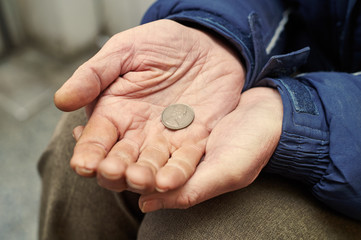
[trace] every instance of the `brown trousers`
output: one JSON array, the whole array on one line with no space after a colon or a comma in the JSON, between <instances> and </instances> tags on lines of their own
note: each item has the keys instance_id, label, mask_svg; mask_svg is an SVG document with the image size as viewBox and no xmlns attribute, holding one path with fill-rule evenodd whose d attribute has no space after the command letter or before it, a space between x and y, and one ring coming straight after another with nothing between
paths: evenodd
<instances>
[{"instance_id":1,"label":"brown trousers","mask_svg":"<svg viewBox=\"0 0 361 240\"><path fill-rule=\"evenodd\" d=\"M54 136L39 162L39 171L42 178L42 192L40 218L39 238L48 240L64 239L68 240L123 239L230 239L361 239L361 223L354 221L327 208L312 197L309 191L300 184L277 176L263 174L249 187L210 200L186 210L163 210L143 215L137 207L137 195L130 193L114 193L98 186L95 179L88 179L77 176L69 167L69 161L75 143L71 135L72 128L85 122L85 117L82 111L64 114L55 131Z\"/></svg>"}]
</instances>

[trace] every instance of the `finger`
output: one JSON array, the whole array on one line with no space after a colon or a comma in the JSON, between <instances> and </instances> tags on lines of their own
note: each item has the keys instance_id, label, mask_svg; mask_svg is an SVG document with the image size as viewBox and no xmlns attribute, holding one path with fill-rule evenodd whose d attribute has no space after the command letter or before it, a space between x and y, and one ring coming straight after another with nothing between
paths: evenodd
<instances>
[{"instance_id":1,"label":"finger","mask_svg":"<svg viewBox=\"0 0 361 240\"><path fill-rule=\"evenodd\" d=\"M139 200L139 207L144 212L149 212L161 209L184 209L188 208L212 198L228 192L234 191L245 187L252 183L258 175L262 168L261 166L254 167L253 162L259 161L257 151L255 154L251 154L246 151L242 150L233 151L233 153L225 152L223 148L215 149L210 153L206 155L204 159L198 166L193 176L182 186L176 189L162 193L154 193L146 195L142 195Z\"/></svg>"},{"instance_id":2,"label":"finger","mask_svg":"<svg viewBox=\"0 0 361 240\"><path fill-rule=\"evenodd\" d=\"M84 126L78 126L74 128L72 133L73 137L75 140L76 141L78 141L81 136L84 129Z\"/></svg>"},{"instance_id":3,"label":"finger","mask_svg":"<svg viewBox=\"0 0 361 240\"><path fill-rule=\"evenodd\" d=\"M89 120L82 133L82 134L75 147L74 150L73 156L70 163L72 168L81 176L93 176L98 165L100 161L104 159L117 140L118 138L118 132L116 127L106 118L102 116L98 115L93 115Z\"/></svg>"},{"instance_id":4,"label":"finger","mask_svg":"<svg viewBox=\"0 0 361 240\"><path fill-rule=\"evenodd\" d=\"M166 140L163 136L158 136L156 140L152 140L151 144L146 145L142 151L136 163L130 165L127 171L127 182L129 186L133 189L137 190L142 193L153 191L155 187L155 177L159 169L168 161L170 154L168 145Z\"/></svg>"},{"instance_id":5,"label":"finger","mask_svg":"<svg viewBox=\"0 0 361 240\"><path fill-rule=\"evenodd\" d=\"M98 184L103 187L110 190L119 192L125 190L127 187L125 180L125 174L126 170L130 163L135 162L138 157L139 153L139 145L132 141L125 138L115 144L111 151L109 152L107 157L98 165L97 172Z\"/></svg>"},{"instance_id":6,"label":"finger","mask_svg":"<svg viewBox=\"0 0 361 240\"><path fill-rule=\"evenodd\" d=\"M202 162L194 175L190 178L188 182L181 187L177 189L163 193L154 193L147 195L142 195L139 200L139 207L144 213L166 208L171 209L177 208L178 209L185 209L219 195L230 189L227 185L228 183L227 179L220 173L228 170L217 167L214 168L202 167Z\"/></svg>"},{"instance_id":7,"label":"finger","mask_svg":"<svg viewBox=\"0 0 361 240\"><path fill-rule=\"evenodd\" d=\"M191 177L195 170L197 165L201 158L204 153L203 148L196 145L186 145L181 147L173 153L171 157L168 161L166 165L159 170L156 176L156 184L158 192L164 192L181 186Z\"/></svg>"}]
</instances>

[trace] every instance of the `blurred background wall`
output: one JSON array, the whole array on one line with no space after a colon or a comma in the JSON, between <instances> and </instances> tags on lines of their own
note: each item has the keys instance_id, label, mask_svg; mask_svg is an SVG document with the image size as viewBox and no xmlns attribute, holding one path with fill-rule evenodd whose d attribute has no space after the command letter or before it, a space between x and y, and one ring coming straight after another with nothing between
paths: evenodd
<instances>
[{"instance_id":1,"label":"blurred background wall","mask_svg":"<svg viewBox=\"0 0 361 240\"><path fill-rule=\"evenodd\" d=\"M53 80L61 78L60 74L48 76L54 66L47 68L41 65L48 65L56 59L70 62L80 56L97 50L111 36L119 32L138 25L142 17L154 0L0 0L0 61L6 62L0 65L0 107L11 113L18 119L25 119L39 108L44 99L51 91L47 85ZM32 73L43 69L41 76L36 76ZM50 56L54 59L46 59Z\"/></svg>"},{"instance_id":2,"label":"blurred background wall","mask_svg":"<svg viewBox=\"0 0 361 240\"><path fill-rule=\"evenodd\" d=\"M99 36L111 35L128 28L138 25L142 16L146 10L154 1L152 0L48 0L0 0L0 22L0 31L3 35L0 39L0 53L8 52L11 48L20 46L30 42L50 53L60 57L64 57L74 55L99 41Z\"/></svg>"}]
</instances>

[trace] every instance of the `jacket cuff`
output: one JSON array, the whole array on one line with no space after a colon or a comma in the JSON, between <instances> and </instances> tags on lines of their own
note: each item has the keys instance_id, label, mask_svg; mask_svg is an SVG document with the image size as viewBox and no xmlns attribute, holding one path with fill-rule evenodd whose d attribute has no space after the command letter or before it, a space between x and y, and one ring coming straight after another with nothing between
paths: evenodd
<instances>
[{"instance_id":1,"label":"jacket cuff","mask_svg":"<svg viewBox=\"0 0 361 240\"><path fill-rule=\"evenodd\" d=\"M284 113L282 129L282 133L279 144L264 171L279 174L283 176L301 181L312 186L319 182L325 173L330 162L329 155L329 133L322 105L316 91L310 86L300 80L285 77L277 79L265 79L261 84L277 88L282 98Z\"/></svg>"}]
</instances>

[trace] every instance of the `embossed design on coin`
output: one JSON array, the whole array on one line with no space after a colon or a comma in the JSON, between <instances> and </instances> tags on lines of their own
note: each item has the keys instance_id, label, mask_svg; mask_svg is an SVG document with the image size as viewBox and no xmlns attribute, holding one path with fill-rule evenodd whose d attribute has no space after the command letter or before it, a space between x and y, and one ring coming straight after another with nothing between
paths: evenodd
<instances>
[{"instance_id":1,"label":"embossed design on coin","mask_svg":"<svg viewBox=\"0 0 361 240\"><path fill-rule=\"evenodd\" d=\"M163 111L161 119L164 126L172 130L177 130L182 129L187 127L191 124L194 119L195 115L193 109L190 107L184 104L174 104L169 106Z\"/></svg>"}]
</instances>

